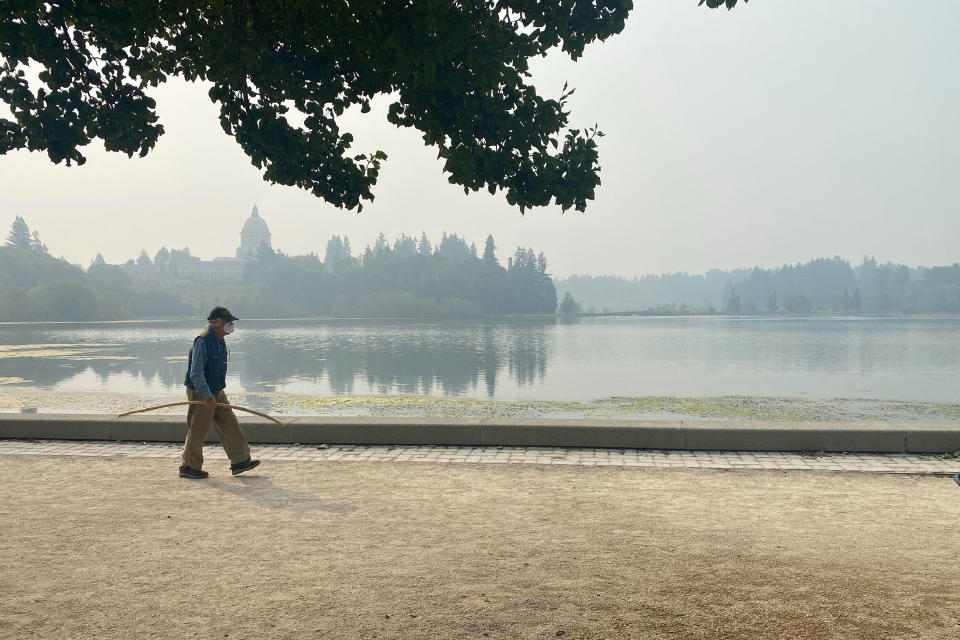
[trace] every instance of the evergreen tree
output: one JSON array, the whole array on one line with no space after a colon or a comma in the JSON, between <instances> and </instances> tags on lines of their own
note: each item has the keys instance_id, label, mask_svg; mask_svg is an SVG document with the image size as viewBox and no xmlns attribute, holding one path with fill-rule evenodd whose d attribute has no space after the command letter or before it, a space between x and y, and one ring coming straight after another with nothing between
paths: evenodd
<instances>
[{"instance_id":1,"label":"evergreen tree","mask_svg":"<svg viewBox=\"0 0 960 640\"><path fill-rule=\"evenodd\" d=\"M510 270L516 270L525 268L526 264L526 252L522 247L518 247L515 252L511 261L510 262Z\"/></svg>"},{"instance_id":2,"label":"evergreen tree","mask_svg":"<svg viewBox=\"0 0 960 640\"><path fill-rule=\"evenodd\" d=\"M412 256L417 254L417 246L416 241L413 237L409 237L404 234L403 234L393 243L393 253L398 256L407 257Z\"/></svg>"},{"instance_id":3,"label":"evergreen tree","mask_svg":"<svg viewBox=\"0 0 960 640\"><path fill-rule=\"evenodd\" d=\"M767 305L768 311L773 312L777 312L779 309L779 307L776 290L774 290L770 295L767 301Z\"/></svg>"},{"instance_id":4,"label":"evergreen tree","mask_svg":"<svg viewBox=\"0 0 960 640\"><path fill-rule=\"evenodd\" d=\"M493 235L488 235L486 240L482 259L484 263L489 266L494 266L498 264L495 252L495 245Z\"/></svg>"},{"instance_id":5,"label":"evergreen tree","mask_svg":"<svg viewBox=\"0 0 960 640\"><path fill-rule=\"evenodd\" d=\"M426 235L423 231L418 246L418 253L424 256L428 256L432 255L433 251L431 244Z\"/></svg>"},{"instance_id":6,"label":"evergreen tree","mask_svg":"<svg viewBox=\"0 0 960 640\"><path fill-rule=\"evenodd\" d=\"M334 235L327 242L323 263L330 266L345 259L346 257L346 251L342 240L339 235Z\"/></svg>"},{"instance_id":7,"label":"evergreen tree","mask_svg":"<svg viewBox=\"0 0 960 640\"><path fill-rule=\"evenodd\" d=\"M39 252L46 255L49 253L47 247L41 240L38 231L34 230L31 237L30 248L35 251Z\"/></svg>"},{"instance_id":8,"label":"evergreen tree","mask_svg":"<svg viewBox=\"0 0 960 640\"><path fill-rule=\"evenodd\" d=\"M455 234L448 235L445 232L438 246L440 255L452 260L461 260L475 257L471 252L469 247L464 240Z\"/></svg>"},{"instance_id":9,"label":"evergreen tree","mask_svg":"<svg viewBox=\"0 0 960 640\"><path fill-rule=\"evenodd\" d=\"M165 270L169 264L170 258L170 251L165 247L161 247L154 256L153 261L154 265L160 270Z\"/></svg>"},{"instance_id":10,"label":"evergreen tree","mask_svg":"<svg viewBox=\"0 0 960 640\"><path fill-rule=\"evenodd\" d=\"M543 273L541 280L542 285L541 290L540 313L553 313L553 310L557 308L557 293L556 286L552 278Z\"/></svg>"},{"instance_id":11,"label":"evergreen tree","mask_svg":"<svg viewBox=\"0 0 960 640\"><path fill-rule=\"evenodd\" d=\"M537 255L537 268L539 299L539 313L552 313L557 307L557 294L555 285L552 279L547 273L547 259L542 252Z\"/></svg>"},{"instance_id":12,"label":"evergreen tree","mask_svg":"<svg viewBox=\"0 0 960 640\"><path fill-rule=\"evenodd\" d=\"M161 249L157 251L153 259L154 269L160 277L168 278L174 275L170 271L170 267L171 255L169 250L165 247L161 247Z\"/></svg>"},{"instance_id":13,"label":"evergreen tree","mask_svg":"<svg viewBox=\"0 0 960 640\"><path fill-rule=\"evenodd\" d=\"M32 244L32 237L28 226L22 217L18 215L12 224L11 229L5 246L17 247L24 249L30 249Z\"/></svg>"},{"instance_id":14,"label":"evergreen tree","mask_svg":"<svg viewBox=\"0 0 960 640\"><path fill-rule=\"evenodd\" d=\"M384 233L379 233L377 238L373 249L373 253L376 254L386 253L390 252L390 246L386 239Z\"/></svg>"}]
</instances>

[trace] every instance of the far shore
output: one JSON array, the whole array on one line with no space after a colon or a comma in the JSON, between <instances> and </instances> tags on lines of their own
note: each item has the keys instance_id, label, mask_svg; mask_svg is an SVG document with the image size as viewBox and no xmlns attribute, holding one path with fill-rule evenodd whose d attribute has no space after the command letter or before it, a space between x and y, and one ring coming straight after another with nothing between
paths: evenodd
<instances>
[{"instance_id":1,"label":"far shore","mask_svg":"<svg viewBox=\"0 0 960 640\"><path fill-rule=\"evenodd\" d=\"M893 313L887 314L829 311L816 311L808 313L770 312L738 313L694 311L688 312L666 312L655 310L635 311L585 312L574 314L540 314L506 315L501 314L441 317L405 316L377 316L355 317L326 316L280 317L275 318L263 317L242 318L241 322L291 322L295 321L336 322L502 322L532 320L565 322L579 319L636 317L677 318L774 319L813 319L834 318L879 319L942 319L960 318L960 313L919 313L913 314ZM168 317L140 317L92 320L52 320L46 319L15 321L0 321L0 326L35 325L167 322L203 322L195 316L172 316Z\"/></svg>"}]
</instances>

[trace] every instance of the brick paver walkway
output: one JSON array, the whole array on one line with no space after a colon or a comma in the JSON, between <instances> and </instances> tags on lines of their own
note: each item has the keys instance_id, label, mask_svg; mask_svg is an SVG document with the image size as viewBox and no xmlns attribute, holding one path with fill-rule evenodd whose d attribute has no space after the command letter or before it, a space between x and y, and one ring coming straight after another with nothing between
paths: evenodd
<instances>
[{"instance_id":1,"label":"brick paver walkway","mask_svg":"<svg viewBox=\"0 0 960 640\"><path fill-rule=\"evenodd\" d=\"M774 470L811 470L820 471L952 475L960 470L960 460L943 458L934 454L888 454L830 453L811 455L792 452L741 452L529 447L488 447L373 445L259 445L252 448L254 457L264 460L281 460L311 462L339 461L522 464L679 468ZM0 455L89 456L100 457L119 456L139 458L179 458L181 444L88 441L22 440L0 440ZM205 455L208 460L225 460L226 456L219 445L205 447Z\"/></svg>"}]
</instances>

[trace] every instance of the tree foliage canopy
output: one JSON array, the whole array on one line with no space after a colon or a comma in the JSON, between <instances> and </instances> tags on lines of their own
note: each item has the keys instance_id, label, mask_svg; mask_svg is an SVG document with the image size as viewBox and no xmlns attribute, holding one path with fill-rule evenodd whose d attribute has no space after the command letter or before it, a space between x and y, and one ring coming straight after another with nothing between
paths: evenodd
<instances>
[{"instance_id":1,"label":"tree foliage canopy","mask_svg":"<svg viewBox=\"0 0 960 640\"><path fill-rule=\"evenodd\" d=\"M530 83L529 61L557 46L576 60L587 44L619 34L632 7L632 0L325 0L160 0L5 0L0 18L0 98L13 113L13 119L0 119L0 154L17 149L45 150L53 162L85 163L82 147L99 138L109 151L146 156L164 130L146 89L174 76L210 83L209 98L219 105L221 128L236 140L268 182L298 186L339 207L361 210L363 201L371 201L384 152L355 153L352 134L340 129L337 118L352 106L368 112L373 97L389 95L388 121L421 131L425 143L436 147L450 182L469 190L504 191L508 202L522 209L554 203L583 212L600 179L595 129L568 129L567 89L556 99L542 98ZM27 74L39 67L39 85Z\"/></svg>"},{"instance_id":2,"label":"tree foliage canopy","mask_svg":"<svg viewBox=\"0 0 960 640\"><path fill-rule=\"evenodd\" d=\"M30 249L44 254L48 253L47 247L40 238L39 233L35 230L31 232L24 219L20 216L17 216L12 224L5 246L26 249Z\"/></svg>"},{"instance_id":3,"label":"tree foliage canopy","mask_svg":"<svg viewBox=\"0 0 960 640\"><path fill-rule=\"evenodd\" d=\"M290 257L263 245L254 260L246 264L243 281L216 281L216 294L252 317L338 316L343 317L467 317L485 314L554 314L557 302L556 285L547 270L547 257L529 248L518 247L505 268L494 260L479 258L474 245L455 235L446 235L433 246L423 233L419 246L413 236L402 235L390 244L382 234L374 246L366 246L360 258L353 256L348 238L334 235L327 243L324 262L314 253ZM31 247L0 246L0 301L0 321L45 320L115 320L134 317L158 317L192 315L203 317L210 307L210 287L190 284L190 250L161 248L152 259L144 252L122 265L107 265L99 254L86 271Z\"/></svg>"},{"instance_id":4,"label":"tree foliage canopy","mask_svg":"<svg viewBox=\"0 0 960 640\"><path fill-rule=\"evenodd\" d=\"M738 0L700 0L699 4L702 5L706 4L710 8L717 8L725 5L728 10L736 6ZM749 0L743 0L745 3Z\"/></svg>"}]
</instances>

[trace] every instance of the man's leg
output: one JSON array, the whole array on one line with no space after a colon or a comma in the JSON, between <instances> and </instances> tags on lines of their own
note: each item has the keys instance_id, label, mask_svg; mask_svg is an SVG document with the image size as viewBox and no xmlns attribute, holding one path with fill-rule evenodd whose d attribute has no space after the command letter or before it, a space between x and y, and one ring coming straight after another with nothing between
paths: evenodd
<instances>
[{"instance_id":1,"label":"man's leg","mask_svg":"<svg viewBox=\"0 0 960 640\"><path fill-rule=\"evenodd\" d=\"M213 417L213 424L226 453L232 464L244 462L250 459L250 452L247 440L232 409L225 407L217 407ZM216 399L218 403L229 404L227 396L222 391L217 394Z\"/></svg>"},{"instance_id":2,"label":"man's leg","mask_svg":"<svg viewBox=\"0 0 960 640\"><path fill-rule=\"evenodd\" d=\"M203 464L203 444L208 433L214 417L215 409L201 405L189 405L187 416L188 429L181 461L182 466L200 470ZM191 401L203 401L203 397L193 390L187 388L187 399Z\"/></svg>"}]
</instances>

